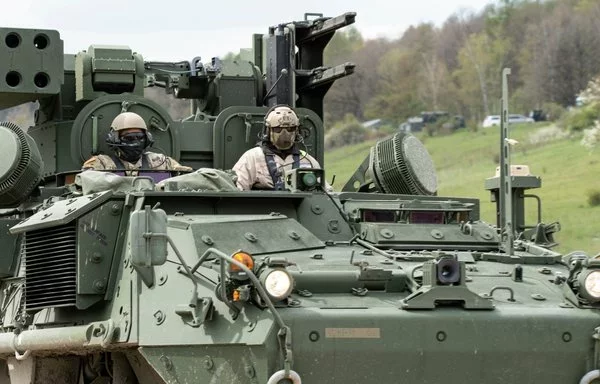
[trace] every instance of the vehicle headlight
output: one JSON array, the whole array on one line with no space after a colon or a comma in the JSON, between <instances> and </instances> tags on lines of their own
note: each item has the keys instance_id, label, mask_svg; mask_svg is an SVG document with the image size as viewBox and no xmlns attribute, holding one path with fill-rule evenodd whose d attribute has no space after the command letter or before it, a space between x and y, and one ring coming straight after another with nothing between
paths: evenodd
<instances>
[{"instance_id":1,"label":"vehicle headlight","mask_svg":"<svg viewBox=\"0 0 600 384\"><path fill-rule=\"evenodd\" d=\"M261 281L268 295L273 299L278 301L287 298L291 294L293 287L293 280L290 274L283 269L268 269L261 274Z\"/></svg>"},{"instance_id":2,"label":"vehicle headlight","mask_svg":"<svg viewBox=\"0 0 600 384\"><path fill-rule=\"evenodd\" d=\"M582 273L580 279L580 294L584 297L590 300L595 301L600 301L600 270L591 270L591 271Z\"/></svg>"}]
</instances>

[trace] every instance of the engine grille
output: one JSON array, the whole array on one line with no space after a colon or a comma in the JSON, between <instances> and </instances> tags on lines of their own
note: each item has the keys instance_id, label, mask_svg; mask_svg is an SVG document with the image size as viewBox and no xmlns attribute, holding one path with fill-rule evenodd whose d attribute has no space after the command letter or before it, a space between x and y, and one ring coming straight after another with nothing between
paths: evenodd
<instances>
[{"instance_id":1,"label":"engine grille","mask_svg":"<svg viewBox=\"0 0 600 384\"><path fill-rule=\"evenodd\" d=\"M76 240L77 230L76 223L74 222L63 226L26 232L25 237L24 253L25 275L25 285L24 292L25 310L29 311L52 307L72 306L76 304L77 276L77 255Z\"/></svg>"}]
</instances>

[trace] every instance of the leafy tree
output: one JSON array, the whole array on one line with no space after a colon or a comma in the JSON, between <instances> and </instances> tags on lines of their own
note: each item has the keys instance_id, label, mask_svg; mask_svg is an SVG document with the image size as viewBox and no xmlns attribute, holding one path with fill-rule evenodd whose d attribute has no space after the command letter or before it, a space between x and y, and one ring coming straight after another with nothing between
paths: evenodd
<instances>
[{"instance_id":1,"label":"leafy tree","mask_svg":"<svg viewBox=\"0 0 600 384\"><path fill-rule=\"evenodd\" d=\"M390 51L382 57L378 69L379 78L380 77L377 94L371 99L366 108L365 115L370 118L383 118L387 120L398 122L408 117L418 113L423 109L424 105L414 90L418 88L419 63L415 58L415 53L407 50L397 48Z\"/></svg>"},{"instance_id":2,"label":"leafy tree","mask_svg":"<svg viewBox=\"0 0 600 384\"><path fill-rule=\"evenodd\" d=\"M498 110L496 101L500 92L500 78L508 47L508 43L505 39L499 38L494 39L484 32L468 36L459 54L459 68L453 73L460 88L458 95L462 102L468 109L468 115L473 116L489 115L491 110Z\"/></svg>"},{"instance_id":3,"label":"leafy tree","mask_svg":"<svg viewBox=\"0 0 600 384\"><path fill-rule=\"evenodd\" d=\"M344 60L351 56L354 52L362 47L364 43L363 38L361 34L356 27L352 26L339 32L336 32L326 47L324 53L324 64L328 66L333 66L339 64L341 60Z\"/></svg>"}]
</instances>

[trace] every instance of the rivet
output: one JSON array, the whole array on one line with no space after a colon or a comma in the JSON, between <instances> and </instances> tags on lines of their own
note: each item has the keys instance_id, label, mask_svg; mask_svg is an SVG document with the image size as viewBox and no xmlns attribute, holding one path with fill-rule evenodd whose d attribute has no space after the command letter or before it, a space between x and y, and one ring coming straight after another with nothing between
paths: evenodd
<instances>
[{"instance_id":1,"label":"rivet","mask_svg":"<svg viewBox=\"0 0 600 384\"><path fill-rule=\"evenodd\" d=\"M531 296L534 300L541 301L545 301L546 299L543 295L535 293L536 294L532 294Z\"/></svg>"},{"instance_id":2,"label":"rivet","mask_svg":"<svg viewBox=\"0 0 600 384\"><path fill-rule=\"evenodd\" d=\"M103 280L95 280L93 284L94 290L98 292L102 292L105 288L106 284Z\"/></svg>"},{"instance_id":3,"label":"rivet","mask_svg":"<svg viewBox=\"0 0 600 384\"><path fill-rule=\"evenodd\" d=\"M339 223L338 220L330 220L328 223L328 230L332 233L339 233L340 231Z\"/></svg>"},{"instance_id":4,"label":"rivet","mask_svg":"<svg viewBox=\"0 0 600 384\"><path fill-rule=\"evenodd\" d=\"M203 365L206 370L210 370L214 367L214 363L210 356L205 356L203 360Z\"/></svg>"},{"instance_id":5,"label":"rivet","mask_svg":"<svg viewBox=\"0 0 600 384\"><path fill-rule=\"evenodd\" d=\"M246 376L249 378L253 378L255 376L255 372L254 368L250 365L246 364L244 368Z\"/></svg>"},{"instance_id":6,"label":"rivet","mask_svg":"<svg viewBox=\"0 0 600 384\"><path fill-rule=\"evenodd\" d=\"M157 310L153 315L154 316L156 325L160 325L165 321L166 317L166 316L161 310Z\"/></svg>"},{"instance_id":7,"label":"rivet","mask_svg":"<svg viewBox=\"0 0 600 384\"><path fill-rule=\"evenodd\" d=\"M382 229L380 232L380 234L383 238L390 239L394 237L394 233L388 229Z\"/></svg>"},{"instance_id":8,"label":"rivet","mask_svg":"<svg viewBox=\"0 0 600 384\"><path fill-rule=\"evenodd\" d=\"M323 209L318 205L317 204L313 204L311 207L311 210L314 214L319 215L323 213Z\"/></svg>"},{"instance_id":9,"label":"rivet","mask_svg":"<svg viewBox=\"0 0 600 384\"><path fill-rule=\"evenodd\" d=\"M244 236L247 240L251 242L255 242L257 241L257 237L252 233L250 232L248 232L244 234Z\"/></svg>"},{"instance_id":10,"label":"rivet","mask_svg":"<svg viewBox=\"0 0 600 384\"><path fill-rule=\"evenodd\" d=\"M201 239L205 244L209 245L209 246L214 244L214 242L211 237L207 235L203 235L201 238Z\"/></svg>"},{"instance_id":11,"label":"rivet","mask_svg":"<svg viewBox=\"0 0 600 384\"><path fill-rule=\"evenodd\" d=\"M115 203L111 205L111 213L114 215L116 215L120 213L120 205L116 203Z\"/></svg>"},{"instance_id":12,"label":"rivet","mask_svg":"<svg viewBox=\"0 0 600 384\"><path fill-rule=\"evenodd\" d=\"M173 369L173 365L171 361L167 356L163 355L161 355L160 360L168 371L172 370Z\"/></svg>"},{"instance_id":13,"label":"rivet","mask_svg":"<svg viewBox=\"0 0 600 384\"><path fill-rule=\"evenodd\" d=\"M98 264L99 263L102 261L102 254L101 256L100 252L94 252L91 257L91 262Z\"/></svg>"},{"instance_id":14,"label":"rivet","mask_svg":"<svg viewBox=\"0 0 600 384\"><path fill-rule=\"evenodd\" d=\"M293 231L289 231L288 234L288 236L294 240L296 240L300 239L300 235L297 232Z\"/></svg>"},{"instance_id":15,"label":"rivet","mask_svg":"<svg viewBox=\"0 0 600 384\"><path fill-rule=\"evenodd\" d=\"M302 290L298 290L298 295L299 295L303 297L311 297L313 295L310 291L301 289Z\"/></svg>"},{"instance_id":16,"label":"rivet","mask_svg":"<svg viewBox=\"0 0 600 384\"><path fill-rule=\"evenodd\" d=\"M311 331L309 334L309 340L313 342L317 342L320 338L320 335L318 331Z\"/></svg>"},{"instance_id":17,"label":"rivet","mask_svg":"<svg viewBox=\"0 0 600 384\"><path fill-rule=\"evenodd\" d=\"M562 336L562 340L565 342L570 342L572 340L572 336L570 332L564 332Z\"/></svg>"},{"instance_id":18,"label":"rivet","mask_svg":"<svg viewBox=\"0 0 600 384\"><path fill-rule=\"evenodd\" d=\"M446 340L447 336L445 332L441 331L438 331L436 335L436 339L440 342L442 342Z\"/></svg>"},{"instance_id":19,"label":"rivet","mask_svg":"<svg viewBox=\"0 0 600 384\"><path fill-rule=\"evenodd\" d=\"M301 301L297 299L291 298L289 298L288 301L288 307L296 308L301 306Z\"/></svg>"}]
</instances>

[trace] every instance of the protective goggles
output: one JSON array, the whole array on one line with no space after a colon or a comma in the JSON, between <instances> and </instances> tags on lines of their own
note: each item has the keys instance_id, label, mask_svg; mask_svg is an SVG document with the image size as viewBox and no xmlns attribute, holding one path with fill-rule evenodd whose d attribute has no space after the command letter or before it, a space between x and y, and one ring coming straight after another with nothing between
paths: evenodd
<instances>
[{"instance_id":1,"label":"protective goggles","mask_svg":"<svg viewBox=\"0 0 600 384\"><path fill-rule=\"evenodd\" d=\"M143 132L135 132L131 133L127 133L120 136L120 141L123 143L134 143L142 141L146 139L146 134Z\"/></svg>"},{"instance_id":2,"label":"protective goggles","mask_svg":"<svg viewBox=\"0 0 600 384\"><path fill-rule=\"evenodd\" d=\"M289 133L293 133L297 131L298 127L299 126L290 126L286 127L278 126L274 126L276 127L271 127L271 130L275 133L281 133L284 129Z\"/></svg>"}]
</instances>

